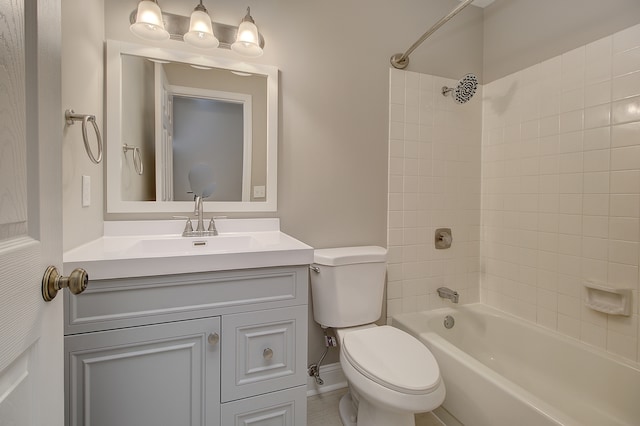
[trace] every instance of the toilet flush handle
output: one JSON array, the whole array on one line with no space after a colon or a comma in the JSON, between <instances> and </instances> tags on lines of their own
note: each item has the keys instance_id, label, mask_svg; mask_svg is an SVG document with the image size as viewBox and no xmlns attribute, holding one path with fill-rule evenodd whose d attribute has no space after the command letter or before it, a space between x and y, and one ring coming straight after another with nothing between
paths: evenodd
<instances>
[{"instance_id":1,"label":"toilet flush handle","mask_svg":"<svg viewBox=\"0 0 640 426\"><path fill-rule=\"evenodd\" d=\"M311 265L309 266L310 270L311 270L316 273L320 273L320 268L314 265Z\"/></svg>"}]
</instances>

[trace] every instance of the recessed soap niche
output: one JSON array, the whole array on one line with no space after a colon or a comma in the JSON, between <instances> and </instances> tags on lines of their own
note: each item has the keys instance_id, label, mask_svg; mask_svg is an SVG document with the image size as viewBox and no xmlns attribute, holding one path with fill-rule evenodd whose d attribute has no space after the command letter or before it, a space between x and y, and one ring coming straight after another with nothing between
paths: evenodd
<instances>
[{"instance_id":1,"label":"recessed soap niche","mask_svg":"<svg viewBox=\"0 0 640 426\"><path fill-rule=\"evenodd\" d=\"M631 305L632 293L631 289L617 289L607 285L588 282L583 283L587 291L585 303L588 308L611 315L618 315L627 316L631 315Z\"/></svg>"}]
</instances>

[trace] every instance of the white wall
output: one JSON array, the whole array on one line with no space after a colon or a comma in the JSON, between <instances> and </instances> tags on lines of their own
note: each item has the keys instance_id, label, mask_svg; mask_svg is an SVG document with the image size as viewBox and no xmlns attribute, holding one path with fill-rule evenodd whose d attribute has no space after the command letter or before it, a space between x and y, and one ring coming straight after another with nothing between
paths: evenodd
<instances>
[{"instance_id":1,"label":"white wall","mask_svg":"<svg viewBox=\"0 0 640 426\"><path fill-rule=\"evenodd\" d=\"M390 137L389 142L388 261L387 315L431 309L450 303L437 297L437 287L446 286L460 292L460 303L479 302L480 220L480 164L482 105L482 88L466 104L456 104L450 96L444 97L441 92L442 86L453 87L458 81L429 75L392 69L390 73ZM434 237L436 228L451 228L453 241L450 249L435 250Z\"/></svg>"},{"instance_id":2,"label":"white wall","mask_svg":"<svg viewBox=\"0 0 640 426\"><path fill-rule=\"evenodd\" d=\"M65 0L62 4L62 104L59 118L63 120L64 110L72 108L76 113L91 114L95 115L101 132L104 138L103 92L104 88L103 57L104 23L103 0ZM63 162L62 166L63 184L63 249L67 250L103 235L103 163L96 165L91 162L85 151L80 123L65 127L63 138ZM91 206L82 208L82 175L90 176L91 182ZM92 149L97 152L96 141L92 125L87 129Z\"/></svg>"},{"instance_id":3,"label":"white wall","mask_svg":"<svg viewBox=\"0 0 640 426\"><path fill-rule=\"evenodd\" d=\"M640 360L638 314L640 245L640 29L638 25L547 60L485 85L482 164L482 301L634 361ZM584 281L600 282L616 288L631 288L633 292L633 316L627 317L606 315L584 307Z\"/></svg>"}]
</instances>

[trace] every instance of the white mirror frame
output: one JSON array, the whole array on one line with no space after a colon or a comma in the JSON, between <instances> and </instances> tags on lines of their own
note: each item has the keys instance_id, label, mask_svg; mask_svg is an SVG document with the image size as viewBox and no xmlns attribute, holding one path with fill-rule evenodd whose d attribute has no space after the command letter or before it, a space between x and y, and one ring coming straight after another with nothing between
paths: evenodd
<instances>
[{"instance_id":1,"label":"white mirror frame","mask_svg":"<svg viewBox=\"0 0 640 426\"><path fill-rule=\"evenodd\" d=\"M123 102L122 95L122 54L147 57L166 61L179 62L208 67L228 69L247 73L263 75L267 77L267 142L266 197L265 201L235 201L231 202L207 201L203 203L205 212L268 212L277 211L277 156L278 134L278 69L272 66L246 63L227 59L201 55L185 51L147 46L124 42L108 40L106 44L106 95L107 99L106 112L106 207L107 213L192 213L195 203L187 201L122 201L121 185L122 151L122 119L121 114Z\"/></svg>"}]
</instances>

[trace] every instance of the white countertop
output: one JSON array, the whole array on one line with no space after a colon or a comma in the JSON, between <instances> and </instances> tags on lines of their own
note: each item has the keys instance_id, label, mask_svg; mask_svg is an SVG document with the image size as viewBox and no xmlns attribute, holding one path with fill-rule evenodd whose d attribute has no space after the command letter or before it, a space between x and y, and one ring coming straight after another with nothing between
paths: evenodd
<instances>
[{"instance_id":1,"label":"white countertop","mask_svg":"<svg viewBox=\"0 0 640 426\"><path fill-rule=\"evenodd\" d=\"M280 231L279 219L275 218L260 219L219 219L215 221L220 236L206 237L181 237L185 220L155 221L119 221L105 222L104 236L63 253L64 274L68 275L74 268L84 268L91 279L105 279L173 274L309 264L313 262L313 248Z\"/></svg>"}]
</instances>

